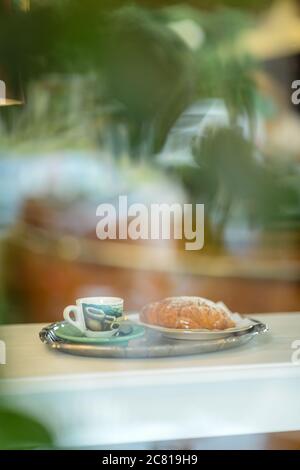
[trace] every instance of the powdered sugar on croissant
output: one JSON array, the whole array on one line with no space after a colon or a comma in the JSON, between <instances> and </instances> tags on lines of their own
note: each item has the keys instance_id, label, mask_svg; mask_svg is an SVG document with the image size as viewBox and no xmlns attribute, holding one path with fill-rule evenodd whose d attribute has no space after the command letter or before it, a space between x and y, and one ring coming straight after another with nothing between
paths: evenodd
<instances>
[{"instance_id":1,"label":"powdered sugar on croissant","mask_svg":"<svg viewBox=\"0 0 300 470\"><path fill-rule=\"evenodd\" d=\"M171 297L155 302L149 304L145 306L140 314L141 321L145 323L169 328L182 329L197 329L220 330L235 327L235 323L232 319L229 311L225 305L221 303L217 304L207 299L200 297L190 297L183 296L179 297Z\"/></svg>"}]
</instances>

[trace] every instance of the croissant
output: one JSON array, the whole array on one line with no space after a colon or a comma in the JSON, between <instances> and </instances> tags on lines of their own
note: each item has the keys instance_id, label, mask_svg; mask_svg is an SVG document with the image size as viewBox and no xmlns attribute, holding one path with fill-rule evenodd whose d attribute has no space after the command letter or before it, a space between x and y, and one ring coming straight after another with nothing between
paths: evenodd
<instances>
[{"instance_id":1,"label":"croissant","mask_svg":"<svg viewBox=\"0 0 300 470\"><path fill-rule=\"evenodd\" d=\"M140 314L140 319L143 323L160 326L168 328L183 329L196 329L223 330L234 327L236 323L230 318L230 313L225 306L221 305L200 297L170 297L162 300L148 304L143 308Z\"/></svg>"}]
</instances>

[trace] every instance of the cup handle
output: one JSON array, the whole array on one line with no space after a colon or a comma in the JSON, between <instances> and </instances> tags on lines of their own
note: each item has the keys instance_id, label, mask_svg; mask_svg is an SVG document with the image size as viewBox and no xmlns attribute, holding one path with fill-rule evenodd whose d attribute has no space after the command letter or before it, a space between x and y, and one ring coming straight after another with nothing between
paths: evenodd
<instances>
[{"instance_id":1,"label":"cup handle","mask_svg":"<svg viewBox=\"0 0 300 470\"><path fill-rule=\"evenodd\" d=\"M68 306L64 309L63 316L65 320L66 321L77 328L78 329L83 332L84 330L80 321L77 319L76 318L78 311L77 306L71 305L72 306ZM75 317L75 320L70 316L71 314L72 313L73 313Z\"/></svg>"}]
</instances>

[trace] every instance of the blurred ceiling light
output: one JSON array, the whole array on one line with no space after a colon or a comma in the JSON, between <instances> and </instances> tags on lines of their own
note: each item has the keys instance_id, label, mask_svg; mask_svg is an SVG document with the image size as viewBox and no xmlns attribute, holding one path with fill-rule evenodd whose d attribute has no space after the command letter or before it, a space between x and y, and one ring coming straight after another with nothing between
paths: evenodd
<instances>
[{"instance_id":1,"label":"blurred ceiling light","mask_svg":"<svg viewBox=\"0 0 300 470\"><path fill-rule=\"evenodd\" d=\"M249 30L238 39L238 49L242 52L246 52L260 59L268 59L285 56L300 52L300 18L299 7L294 0L277 0L269 11L264 17L259 25L254 29Z\"/></svg>"},{"instance_id":2,"label":"blurred ceiling light","mask_svg":"<svg viewBox=\"0 0 300 470\"><path fill-rule=\"evenodd\" d=\"M190 19L182 20L172 22L168 24L169 28L177 34L186 44L186 45L192 49L197 49L201 46L204 41L204 33L201 27L194 21Z\"/></svg>"}]
</instances>

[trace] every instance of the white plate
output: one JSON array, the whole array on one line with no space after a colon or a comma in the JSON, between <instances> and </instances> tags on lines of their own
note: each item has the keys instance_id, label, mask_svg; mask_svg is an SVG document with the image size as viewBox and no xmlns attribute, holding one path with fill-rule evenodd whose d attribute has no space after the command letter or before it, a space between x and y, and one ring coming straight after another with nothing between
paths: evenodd
<instances>
[{"instance_id":1,"label":"white plate","mask_svg":"<svg viewBox=\"0 0 300 470\"><path fill-rule=\"evenodd\" d=\"M236 322L236 327L223 330L192 329L178 329L168 328L160 326L147 324L140 321L138 313L127 314L128 319L150 329L154 330L161 333L166 337L174 339L183 340L206 340L219 339L229 337L232 333L244 331L252 327L255 323L251 320L236 313L231 315L232 319Z\"/></svg>"}]
</instances>

